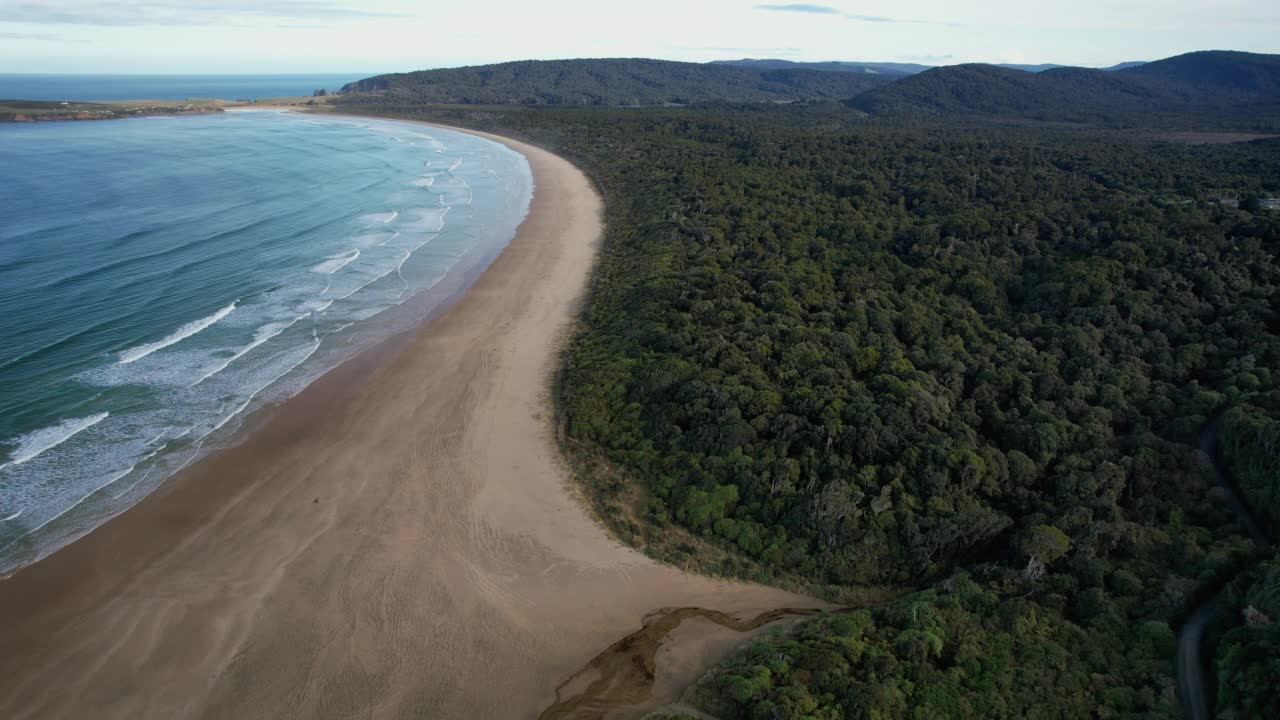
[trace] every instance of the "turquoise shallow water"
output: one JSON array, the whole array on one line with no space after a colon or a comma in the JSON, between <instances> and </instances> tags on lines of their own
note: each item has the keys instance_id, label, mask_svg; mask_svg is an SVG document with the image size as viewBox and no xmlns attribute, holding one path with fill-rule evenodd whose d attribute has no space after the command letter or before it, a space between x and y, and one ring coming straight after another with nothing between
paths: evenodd
<instances>
[{"instance_id":1,"label":"turquoise shallow water","mask_svg":"<svg viewBox=\"0 0 1280 720\"><path fill-rule=\"evenodd\" d=\"M0 189L0 572L36 559L136 502L178 469L227 440L252 409L288 396L363 347L409 327L431 309L422 292L488 261L508 242L527 211L533 184L525 158L496 143L459 133L388 121L316 117L274 112L236 112L219 115L92 122L0 125L0 162L7 180Z\"/></svg>"}]
</instances>

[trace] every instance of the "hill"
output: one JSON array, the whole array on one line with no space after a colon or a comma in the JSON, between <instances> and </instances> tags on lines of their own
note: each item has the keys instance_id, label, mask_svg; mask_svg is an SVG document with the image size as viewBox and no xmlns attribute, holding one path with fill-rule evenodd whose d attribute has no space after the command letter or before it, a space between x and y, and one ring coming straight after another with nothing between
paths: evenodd
<instances>
[{"instance_id":1,"label":"hill","mask_svg":"<svg viewBox=\"0 0 1280 720\"><path fill-rule=\"evenodd\" d=\"M875 73L827 72L802 68L755 68L642 59L581 59L571 60L509 62L492 65L381 75L346 85L339 94L376 93L380 99L414 103L573 105L660 105L720 101L743 102L772 102L814 99L846 99L891 81L893 77Z\"/></svg>"},{"instance_id":2,"label":"hill","mask_svg":"<svg viewBox=\"0 0 1280 720\"><path fill-rule=\"evenodd\" d=\"M1277 56L1208 52L1180 56L1118 71L1077 68L1057 68L1034 74L988 65L961 65L937 68L901 80L853 99L849 104L873 115L955 115L988 116L1047 121L1262 129L1280 129L1280 73Z\"/></svg>"},{"instance_id":3,"label":"hill","mask_svg":"<svg viewBox=\"0 0 1280 720\"><path fill-rule=\"evenodd\" d=\"M824 62L799 62L777 59L743 59L741 60L715 61L709 64L728 65L761 69L782 69L786 68L819 70L831 72L868 72L902 76L913 75L933 68L934 66L909 63L828 61ZM1046 63L1044 64L999 64L995 66L1005 68L1037 73L1070 66L1060 64ZM1100 69L1112 71L1121 70L1144 65L1145 61L1130 61Z\"/></svg>"},{"instance_id":4,"label":"hill","mask_svg":"<svg viewBox=\"0 0 1280 720\"><path fill-rule=\"evenodd\" d=\"M1013 64L1004 63L996 65L998 67L1036 73L1038 73L1053 69L1062 68L1067 66L1056 64Z\"/></svg>"},{"instance_id":5,"label":"hill","mask_svg":"<svg viewBox=\"0 0 1280 720\"><path fill-rule=\"evenodd\" d=\"M743 60L711 61L710 65L725 65L751 68L759 70L794 69L803 69L830 72L856 72L891 75L903 77L928 70L933 66L910 63L829 61L823 62L799 62L777 59L741 59Z\"/></svg>"},{"instance_id":6,"label":"hill","mask_svg":"<svg viewBox=\"0 0 1280 720\"><path fill-rule=\"evenodd\" d=\"M1129 76L1204 87L1275 96L1280 96L1280 55L1260 54L1230 51L1202 51L1177 56L1128 68L1120 71Z\"/></svg>"}]
</instances>

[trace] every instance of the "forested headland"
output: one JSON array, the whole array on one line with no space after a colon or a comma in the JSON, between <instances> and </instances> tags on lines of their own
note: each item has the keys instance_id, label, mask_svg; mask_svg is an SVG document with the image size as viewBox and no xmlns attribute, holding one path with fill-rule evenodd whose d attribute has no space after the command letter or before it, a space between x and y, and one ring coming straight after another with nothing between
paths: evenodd
<instances>
[{"instance_id":1,"label":"forested headland","mask_svg":"<svg viewBox=\"0 0 1280 720\"><path fill-rule=\"evenodd\" d=\"M1279 213L1239 199L1280 195L1280 139L1211 146L1180 145L1113 131L961 123L868 121L838 104L664 109L427 107L384 99L355 111L470 126L528 139L570 157L597 179L607 201L607 237L588 302L569 348L558 390L564 444L598 513L619 537L664 560L704 571L807 588L835 600L871 584L917 591L883 607L824 617L749 646L699 684L696 700L721 718L1180 717L1174 677L1177 628L1207 586L1238 575L1236 594L1263 616L1224 617L1217 669L1234 690L1217 694L1222 718L1280 715L1273 671L1277 656L1275 570L1261 564L1198 448L1199 431L1220 411L1239 407L1232 457L1259 470L1244 485L1261 508L1276 497L1269 450L1280 408Z\"/></svg>"},{"instance_id":2,"label":"forested headland","mask_svg":"<svg viewBox=\"0 0 1280 720\"><path fill-rule=\"evenodd\" d=\"M714 101L757 102L785 102L816 99L844 99L891 81L902 74L831 72L802 68L763 68L677 62L638 58L507 62L493 65L429 70L377 76L346 85L340 93L380 93L383 101L402 103L449 103L545 105L609 105L640 106L696 103Z\"/></svg>"}]
</instances>

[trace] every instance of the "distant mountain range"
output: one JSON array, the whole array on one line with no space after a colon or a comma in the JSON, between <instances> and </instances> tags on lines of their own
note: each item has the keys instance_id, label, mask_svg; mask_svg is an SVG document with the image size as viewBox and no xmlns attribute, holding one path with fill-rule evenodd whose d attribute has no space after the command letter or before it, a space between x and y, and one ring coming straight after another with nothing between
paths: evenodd
<instances>
[{"instance_id":1,"label":"distant mountain range","mask_svg":"<svg viewBox=\"0 0 1280 720\"><path fill-rule=\"evenodd\" d=\"M739 60L715 61L709 64L728 65L761 69L806 69L833 72L854 72L877 73L902 76L915 74L932 69L937 66L907 63L861 62L799 62L775 59L743 59ZM1069 66L1057 64L998 64L997 67L1019 70L1036 73ZM1100 69L1114 71L1142 65L1146 61L1131 61Z\"/></svg>"},{"instance_id":2,"label":"distant mountain range","mask_svg":"<svg viewBox=\"0 0 1280 720\"><path fill-rule=\"evenodd\" d=\"M873 62L848 62L840 61L818 62L799 62L776 59L742 59L738 60L712 61L708 64L743 67L761 70L801 69L829 72L847 72L904 76L918 73L929 69L933 66L907 63Z\"/></svg>"},{"instance_id":3,"label":"distant mountain range","mask_svg":"<svg viewBox=\"0 0 1280 720\"><path fill-rule=\"evenodd\" d=\"M643 59L583 59L571 60L510 62L492 65L382 75L348 84L339 93L375 92L390 100L420 103L493 104L642 105L682 104L712 101L758 102L822 99L844 100L905 75L851 72L831 72L802 68L743 67Z\"/></svg>"},{"instance_id":4,"label":"distant mountain range","mask_svg":"<svg viewBox=\"0 0 1280 720\"><path fill-rule=\"evenodd\" d=\"M989 65L972 64L933 68L851 98L850 105L870 114L924 116L949 115L991 116L1065 122L1143 123L1150 120L1256 127L1280 126L1280 56L1208 50L1112 71L1064 67L1032 74Z\"/></svg>"},{"instance_id":5,"label":"distant mountain range","mask_svg":"<svg viewBox=\"0 0 1280 720\"><path fill-rule=\"evenodd\" d=\"M1280 131L1280 55L1205 50L1152 62L1130 62L1103 69L1042 65L1003 65L970 64L937 67L900 63L823 62L799 63L784 60L752 59L699 64L643 59L598 59L529 61L375 76L343 87L342 94L369 93L379 101L411 103L591 105L655 105L712 102L779 102L839 100L871 116L979 116L1042 121L1196 126Z\"/></svg>"},{"instance_id":6,"label":"distant mountain range","mask_svg":"<svg viewBox=\"0 0 1280 720\"><path fill-rule=\"evenodd\" d=\"M1104 69L1112 71L1116 71L1128 69L1141 66L1147 64L1148 61L1130 61L1128 62L1123 62Z\"/></svg>"}]
</instances>

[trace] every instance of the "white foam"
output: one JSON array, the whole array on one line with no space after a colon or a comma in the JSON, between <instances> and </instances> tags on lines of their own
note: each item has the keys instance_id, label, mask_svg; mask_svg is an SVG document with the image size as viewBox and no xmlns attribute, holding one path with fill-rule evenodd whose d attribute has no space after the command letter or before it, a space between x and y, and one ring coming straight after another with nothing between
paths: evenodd
<instances>
[{"instance_id":1,"label":"white foam","mask_svg":"<svg viewBox=\"0 0 1280 720\"><path fill-rule=\"evenodd\" d=\"M72 511L95 494L118 481L133 472L138 465L159 453L159 449L148 454L126 469L118 473L103 483L81 497L74 503L31 530L26 534L31 534L39 531L54 521Z\"/></svg>"},{"instance_id":2,"label":"white foam","mask_svg":"<svg viewBox=\"0 0 1280 720\"><path fill-rule=\"evenodd\" d=\"M344 300L349 298L369 286L384 278L393 272L400 274L400 271L406 261L419 249L436 237L436 235L432 235L411 249L407 250L398 262L366 282L356 287L345 295L341 296L336 299ZM404 281L403 275L399 275L406 288L407 291L407 282Z\"/></svg>"},{"instance_id":3,"label":"white foam","mask_svg":"<svg viewBox=\"0 0 1280 720\"><path fill-rule=\"evenodd\" d=\"M144 446L148 447L153 445L164 437L164 435L172 428L166 428L158 433L151 439L146 442Z\"/></svg>"},{"instance_id":4,"label":"white foam","mask_svg":"<svg viewBox=\"0 0 1280 720\"><path fill-rule=\"evenodd\" d=\"M311 314L308 312L287 322L270 323L259 328L255 333L253 341L236 351L233 355L217 366L206 373L189 387L195 387L211 377L218 374L244 355L282 333L287 329Z\"/></svg>"},{"instance_id":5,"label":"white foam","mask_svg":"<svg viewBox=\"0 0 1280 720\"><path fill-rule=\"evenodd\" d=\"M401 295L401 299L408 290L408 283L401 271L404 265L415 252L432 240L436 236L432 236L423 241L413 248L405 252L404 257L395 265L395 271L402 282L403 288Z\"/></svg>"},{"instance_id":6,"label":"white foam","mask_svg":"<svg viewBox=\"0 0 1280 720\"><path fill-rule=\"evenodd\" d=\"M0 572L7 563L64 543L148 493L178 469L196 461L232 432L255 407L290 395L367 342L406 322L399 315L386 327L358 324L402 302L411 293L436 283L455 257L513 222L499 200L528 200L529 179L516 176L510 188L487 179L473 191L466 179L481 178L488 157L431 152L447 148L426 136L402 136L431 147L412 150L419 159L394 168L400 175L377 187L367 203L361 198L341 227L330 226L283 249L300 253L279 268L263 266L266 291L240 297L226 313L185 325L190 316L180 316L163 342L146 345L163 327L137 339L133 348L124 344L76 376L89 388L141 388L162 402L130 404L129 411L96 403L65 413L66 417L110 409L110 418L73 440L25 464L0 470L0 527L5 537L41 524L40 537L0 549ZM464 208L450 215L450 208L492 199L498 209L491 215ZM14 437L0 447L0 463L18 446ZM213 330L194 342L168 347L212 326ZM330 261L332 274L308 272L313 266ZM311 316L280 332L280 326L307 312ZM355 297L332 304L337 297L353 293ZM142 359L166 347L156 360ZM52 516L63 518L44 528ZM501 154L502 168L511 163Z\"/></svg>"},{"instance_id":7,"label":"white foam","mask_svg":"<svg viewBox=\"0 0 1280 720\"><path fill-rule=\"evenodd\" d=\"M313 332L313 344L304 356L295 363L249 394L242 404L215 424L211 429L195 440L200 444L212 434L219 430L231 420L243 412L261 392L278 381L290 372L298 367L313 355L320 345L320 339Z\"/></svg>"},{"instance_id":8,"label":"white foam","mask_svg":"<svg viewBox=\"0 0 1280 720\"><path fill-rule=\"evenodd\" d=\"M17 439L17 449L13 451L10 461L0 466L0 469L21 464L33 459L48 450L61 444L75 435L107 418L110 413L104 412L87 417L64 420L56 425L34 431Z\"/></svg>"},{"instance_id":9,"label":"white foam","mask_svg":"<svg viewBox=\"0 0 1280 720\"><path fill-rule=\"evenodd\" d=\"M365 249L382 246L394 238L394 232L376 232L354 236L352 240L357 248Z\"/></svg>"},{"instance_id":10,"label":"white foam","mask_svg":"<svg viewBox=\"0 0 1280 720\"><path fill-rule=\"evenodd\" d=\"M127 488L123 490L119 493L111 497L111 500L118 500L133 491L140 484L150 477L150 476L155 469L155 465L153 465L136 481Z\"/></svg>"},{"instance_id":11,"label":"white foam","mask_svg":"<svg viewBox=\"0 0 1280 720\"><path fill-rule=\"evenodd\" d=\"M185 324L173 333L159 341L139 346L121 353L118 364L129 364L143 358L152 353L169 346L198 333L216 323L230 314L235 310L238 300L226 307L204 318Z\"/></svg>"},{"instance_id":12,"label":"white foam","mask_svg":"<svg viewBox=\"0 0 1280 720\"><path fill-rule=\"evenodd\" d=\"M398 211L389 211L391 212L373 213L361 217L362 221L369 224L385 224L390 222L398 217Z\"/></svg>"},{"instance_id":13,"label":"white foam","mask_svg":"<svg viewBox=\"0 0 1280 720\"><path fill-rule=\"evenodd\" d=\"M447 216L451 208L447 206L433 208L421 208L419 211L418 221L424 223L431 223L431 225L422 229L428 232L441 232L444 228Z\"/></svg>"},{"instance_id":14,"label":"white foam","mask_svg":"<svg viewBox=\"0 0 1280 720\"><path fill-rule=\"evenodd\" d=\"M327 257L325 262L320 263L310 268L310 272L321 274L331 275L359 257L361 252L358 248L347 253Z\"/></svg>"}]
</instances>

